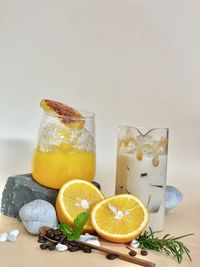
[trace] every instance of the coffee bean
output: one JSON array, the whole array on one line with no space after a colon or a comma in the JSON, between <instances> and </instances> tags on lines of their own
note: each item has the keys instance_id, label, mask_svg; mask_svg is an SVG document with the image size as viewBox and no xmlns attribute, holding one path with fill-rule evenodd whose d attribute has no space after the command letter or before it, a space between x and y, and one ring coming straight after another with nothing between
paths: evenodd
<instances>
[{"instance_id":1,"label":"coffee bean","mask_svg":"<svg viewBox=\"0 0 200 267\"><path fill-rule=\"evenodd\" d=\"M46 243L46 239L42 236L39 236L38 238L38 242L41 243Z\"/></svg>"},{"instance_id":2,"label":"coffee bean","mask_svg":"<svg viewBox=\"0 0 200 267\"><path fill-rule=\"evenodd\" d=\"M67 250L71 251L69 252L73 252L78 251L81 249L77 246L73 246Z\"/></svg>"},{"instance_id":3,"label":"coffee bean","mask_svg":"<svg viewBox=\"0 0 200 267\"><path fill-rule=\"evenodd\" d=\"M114 260L117 256L116 254L110 253L106 255L106 258L110 260Z\"/></svg>"},{"instance_id":4,"label":"coffee bean","mask_svg":"<svg viewBox=\"0 0 200 267\"><path fill-rule=\"evenodd\" d=\"M55 244L51 242L49 245L48 249L50 250L54 250L55 248Z\"/></svg>"},{"instance_id":5,"label":"coffee bean","mask_svg":"<svg viewBox=\"0 0 200 267\"><path fill-rule=\"evenodd\" d=\"M77 242L72 240L70 241L69 239L68 244L72 246L77 246Z\"/></svg>"},{"instance_id":6,"label":"coffee bean","mask_svg":"<svg viewBox=\"0 0 200 267\"><path fill-rule=\"evenodd\" d=\"M54 235L51 229L47 231L46 236L52 239L53 239Z\"/></svg>"},{"instance_id":7,"label":"coffee bean","mask_svg":"<svg viewBox=\"0 0 200 267\"><path fill-rule=\"evenodd\" d=\"M59 241L60 240L60 236L58 235L57 235L52 238L56 241Z\"/></svg>"},{"instance_id":8,"label":"coffee bean","mask_svg":"<svg viewBox=\"0 0 200 267\"><path fill-rule=\"evenodd\" d=\"M87 253L91 253L92 251L93 250L89 247L85 247L87 246L83 247L82 248L83 252Z\"/></svg>"},{"instance_id":9,"label":"coffee bean","mask_svg":"<svg viewBox=\"0 0 200 267\"><path fill-rule=\"evenodd\" d=\"M132 251L129 251L129 255L132 256L136 256L137 254L138 253L134 250L130 250Z\"/></svg>"},{"instance_id":10,"label":"coffee bean","mask_svg":"<svg viewBox=\"0 0 200 267\"><path fill-rule=\"evenodd\" d=\"M60 235L60 242L62 242L67 239L65 235Z\"/></svg>"},{"instance_id":11,"label":"coffee bean","mask_svg":"<svg viewBox=\"0 0 200 267\"><path fill-rule=\"evenodd\" d=\"M48 248L49 246L49 244L47 243L43 243L45 244L41 244L40 247L43 251L44 250Z\"/></svg>"},{"instance_id":12,"label":"coffee bean","mask_svg":"<svg viewBox=\"0 0 200 267\"><path fill-rule=\"evenodd\" d=\"M145 256L148 255L148 251L144 250L141 250L140 254L141 252L141 255Z\"/></svg>"},{"instance_id":13,"label":"coffee bean","mask_svg":"<svg viewBox=\"0 0 200 267\"><path fill-rule=\"evenodd\" d=\"M71 247L73 246L69 244L67 239L65 239L61 242L63 245L67 245L69 249Z\"/></svg>"},{"instance_id":14,"label":"coffee bean","mask_svg":"<svg viewBox=\"0 0 200 267\"><path fill-rule=\"evenodd\" d=\"M53 232L54 235L57 236L62 235L62 232L59 230L58 229L54 229Z\"/></svg>"}]
</instances>

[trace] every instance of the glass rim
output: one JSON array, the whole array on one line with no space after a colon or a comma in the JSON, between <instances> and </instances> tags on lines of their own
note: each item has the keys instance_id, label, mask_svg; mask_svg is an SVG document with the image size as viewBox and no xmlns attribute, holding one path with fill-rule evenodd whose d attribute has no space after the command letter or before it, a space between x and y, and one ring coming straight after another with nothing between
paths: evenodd
<instances>
[{"instance_id":1,"label":"glass rim","mask_svg":"<svg viewBox=\"0 0 200 267\"><path fill-rule=\"evenodd\" d=\"M169 132L169 128L167 127L159 127L143 126L138 126L140 127L125 125L118 125L118 131L121 128L126 128L135 129L136 131L143 136L144 136L151 132L151 131L158 130L164 130L168 133ZM146 132L144 133L141 132L142 128L143 129L145 130L146 128Z\"/></svg>"},{"instance_id":2,"label":"glass rim","mask_svg":"<svg viewBox=\"0 0 200 267\"><path fill-rule=\"evenodd\" d=\"M50 116L58 118L69 118L71 120L82 120L95 118L95 113L92 112L84 109L77 109L77 108L74 110L78 111L81 115L81 117L75 116L70 116L62 115L54 113L48 112L49 111L44 111L44 113ZM88 114L89 115L84 115L84 113Z\"/></svg>"}]
</instances>

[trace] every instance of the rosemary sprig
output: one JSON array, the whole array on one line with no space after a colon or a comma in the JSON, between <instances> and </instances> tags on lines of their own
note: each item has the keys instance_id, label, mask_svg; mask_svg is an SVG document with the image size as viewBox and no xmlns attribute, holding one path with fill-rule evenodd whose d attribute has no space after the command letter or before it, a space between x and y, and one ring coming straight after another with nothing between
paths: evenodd
<instances>
[{"instance_id":1,"label":"rosemary sprig","mask_svg":"<svg viewBox=\"0 0 200 267\"><path fill-rule=\"evenodd\" d=\"M187 234L182 236L174 237L167 234L162 238L159 238L154 236L154 232L150 229L150 231L146 231L142 234L139 236L141 237L137 238L138 242L139 240L140 248L144 249L148 249L165 252L167 255L171 255L179 262L177 263L181 263L184 254L186 254L190 260L191 261L192 261L191 257L189 254L190 252L188 248L180 241L179 240L183 238L194 234Z\"/></svg>"}]
</instances>

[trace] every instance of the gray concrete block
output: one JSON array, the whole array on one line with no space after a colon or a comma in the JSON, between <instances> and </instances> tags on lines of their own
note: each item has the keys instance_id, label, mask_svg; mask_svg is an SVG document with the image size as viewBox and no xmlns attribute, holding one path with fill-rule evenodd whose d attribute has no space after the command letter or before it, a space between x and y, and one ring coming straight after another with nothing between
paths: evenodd
<instances>
[{"instance_id":1,"label":"gray concrete block","mask_svg":"<svg viewBox=\"0 0 200 267\"><path fill-rule=\"evenodd\" d=\"M18 217L19 211L22 206L36 199L41 199L50 202L55 207L55 203L58 192L58 190L45 187L39 184L34 180L33 179L31 174L22 174L24 175L20 175L9 177L7 180L2 196L1 208L1 212L5 215L12 217Z\"/></svg>"}]
</instances>

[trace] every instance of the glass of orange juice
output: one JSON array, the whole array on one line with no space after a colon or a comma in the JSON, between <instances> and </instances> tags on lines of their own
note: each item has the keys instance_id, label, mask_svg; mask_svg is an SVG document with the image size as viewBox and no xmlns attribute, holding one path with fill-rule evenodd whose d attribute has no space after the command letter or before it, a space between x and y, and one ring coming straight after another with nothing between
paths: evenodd
<instances>
[{"instance_id":1,"label":"glass of orange juice","mask_svg":"<svg viewBox=\"0 0 200 267\"><path fill-rule=\"evenodd\" d=\"M93 180L95 173L96 158L95 149L95 115L89 111L79 110L78 111L81 116L77 117L70 116L70 117L53 114L49 112L45 112L41 121L39 131L37 145L34 152L32 163L32 176L37 182L48 187L58 189L66 182L72 179L83 179L89 181ZM63 123L68 121L71 123Z\"/></svg>"}]
</instances>

